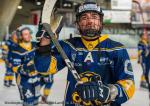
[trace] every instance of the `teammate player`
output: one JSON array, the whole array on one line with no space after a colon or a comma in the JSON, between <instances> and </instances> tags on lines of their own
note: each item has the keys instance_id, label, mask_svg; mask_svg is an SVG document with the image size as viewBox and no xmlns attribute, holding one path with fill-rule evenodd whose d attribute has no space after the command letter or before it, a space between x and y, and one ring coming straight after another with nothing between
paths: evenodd
<instances>
[{"instance_id":1,"label":"teammate player","mask_svg":"<svg viewBox=\"0 0 150 106\"><path fill-rule=\"evenodd\" d=\"M122 44L115 41L109 39L107 35L101 35L103 27L103 13L101 8L96 3L91 0L87 0L77 9L76 18L77 25L80 33L81 37L60 41L61 46L71 61L73 62L74 66L80 75L82 83L77 83L69 70L67 77L68 82L66 86L65 103L66 106L75 106L75 104L85 105L90 105L94 106L104 104L102 105L108 104L108 106L119 106L128 100L133 96L135 88L134 87L134 78L131 63L127 52L125 48ZM41 29L37 34L37 38L40 38L39 49L36 53L35 60L35 65L37 70L39 71L46 70L44 71L50 70L56 72L60 70L66 66L62 58L55 48L53 50L49 35Z\"/></svg>"},{"instance_id":2,"label":"teammate player","mask_svg":"<svg viewBox=\"0 0 150 106\"><path fill-rule=\"evenodd\" d=\"M140 86L144 88L148 88L148 85L145 79L146 69L146 59L149 53L148 37L146 34L147 33L144 33L140 36L141 38L138 44L138 63L140 63L142 67L143 72L141 78Z\"/></svg>"},{"instance_id":3,"label":"teammate player","mask_svg":"<svg viewBox=\"0 0 150 106\"><path fill-rule=\"evenodd\" d=\"M34 62L33 60L35 53L35 49L34 51L36 44L33 42L31 42L31 33L29 28L26 27L20 30L19 43L19 44L14 47L11 55L12 59L13 66L13 70L16 74L16 80L19 90L21 98L22 101L23 99L23 106L34 106L38 104L38 99L40 95L40 87L39 78L36 70L34 66Z\"/></svg>"},{"instance_id":4,"label":"teammate player","mask_svg":"<svg viewBox=\"0 0 150 106\"><path fill-rule=\"evenodd\" d=\"M16 85L12 83L13 81L14 76L14 72L12 70L12 63L10 62L11 58L11 56L10 56L13 46L15 46L17 44L18 40L16 33L16 31L13 31L9 40L7 41L6 42L7 47L8 49L5 64L6 62L6 71L4 79L4 85L7 87L14 86Z\"/></svg>"}]
</instances>

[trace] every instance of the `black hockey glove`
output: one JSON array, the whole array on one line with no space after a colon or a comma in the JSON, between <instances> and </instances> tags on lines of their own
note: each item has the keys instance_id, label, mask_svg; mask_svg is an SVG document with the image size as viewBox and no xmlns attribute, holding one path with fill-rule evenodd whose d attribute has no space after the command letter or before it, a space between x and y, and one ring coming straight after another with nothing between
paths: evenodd
<instances>
[{"instance_id":1,"label":"black hockey glove","mask_svg":"<svg viewBox=\"0 0 150 106\"><path fill-rule=\"evenodd\" d=\"M36 73L34 63L32 60L30 61L26 64L24 64L20 67L19 72L21 74L28 76L33 76L37 75L37 71Z\"/></svg>"},{"instance_id":2,"label":"black hockey glove","mask_svg":"<svg viewBox=\"0 0 150 106\"><path fill-rule=\"evenodd\" d=\"M108 102L111 101L111 97L113 100L114 98L114 97L112 98L110 92L111 94L111 90L109 89L114 88L109 85L105 85L102 83L100 75L90 72L85 72L87 73L84 73L80 75L81 77L81 83L78 83L76 86L75 90L72 95L73 102L81 105L98 105L110 103ZM116 98L116 93L115 96Z\"/></svg>"},{"instance_id":3,"label":"black hockey glove","mask_svg":"<svg viewBox=\"0 0 150 106\"><path fill-rule=\"evenodd\" d=\"M100 80L97 81L88 82L81 84L77 85L76 90L79 95L83 101L92 101L97 100L101 102L102 103L106 103L104 102L108 101L110 95L110 91L109 87L101 83L103 82Z\"/></svg>"}]
</instances>

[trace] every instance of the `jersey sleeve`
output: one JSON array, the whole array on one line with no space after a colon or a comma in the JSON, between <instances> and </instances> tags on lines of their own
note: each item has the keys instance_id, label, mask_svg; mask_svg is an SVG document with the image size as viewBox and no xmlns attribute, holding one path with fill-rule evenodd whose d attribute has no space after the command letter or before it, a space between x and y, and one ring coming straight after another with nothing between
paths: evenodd
<instances>
[{"instance_id":1,"label":"jersey sleeve","mask_svg":"<svg viewBox=\"0 0 150 106\"><path fill-rule=\"evenodd\" d=\"M43 75L54 74L57 72L57 63L56 58L50 55L48 56L42 56L36 53L34 60L35 65L36 69L38 72L39 73Z\"/></svg>"},{"instance_id":2,"label":"jersey sleeve","mask_svg":"<svg viewBox=\"0 0 150 106\"><path fill-rule=\"evenodd\" d=\"M39 73L44 74L54 74L65 67L66 65L63 59L58 51L54 45L52 45L51 48L51 55L43 56L42 56L37 53L36 52L35 60L34 58L36 68ZM70 51L68 47L68 45L67 45L62 41L60 41L60 43L63 49L67 55L68 57L69 55L69 51Z\"/></svg>"},{"instance_id":3,"label":"jersey sleeve","mask_svg":"<svg viewBox=\"0 0 150 106\"><path fill-rule=\"evenodd\" d=\"M119 93L118 92L118 96L117 96L115 101L120 104L124 103L125 102L133 96L135 90L134 77L132 68L130 60L126 49L123 48L120 50L115 51L114 63L114 67L115 79L117 83L115 84L118 89Z\"/></svg>"},{"instance_id":4,"label":"jersey sleeve","mask_svg":"<svg viewBox=\"0 0 150 106\"><path fill-rule=\"evenodd\" d=\"M140 41L138 44L138 56L144 55L144 46Z\"/></svg>"},{"instance_id":5,"label":"jersey sleeve","mask_svg":"<svg viewBox=\"0 0 150 106\"><path fill-rule=\"evenodd\" d=\"M17 73L18 70L22 63L22 57L19 52L15 51L11 51L10 53L9 51L10 60L8 61L12 64L12 68L13 72Z\"/></svg>"}]
</instances>

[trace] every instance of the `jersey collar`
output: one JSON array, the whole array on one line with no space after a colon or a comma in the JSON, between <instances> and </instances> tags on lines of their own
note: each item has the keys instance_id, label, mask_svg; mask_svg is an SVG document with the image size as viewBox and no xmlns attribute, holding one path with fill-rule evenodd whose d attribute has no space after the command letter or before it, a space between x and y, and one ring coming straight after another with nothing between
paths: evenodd
<instances>
[{"instance_id":1,"label":"jersey collar","mask_svg":"<svg viewBox=\"0 0 150 106\"><path fill-rule=\"evenodd\" d=\"M32 44L30 43L27 44L23 42L19 43L20 46L26 50L29 51L32 49Z\"/></svg>"},{"instance_id":2,"label":"jersey collar","mask_svg":"<svg viewBox=\"0 0 150 106\"><path fill-rule=\"evenodd\" d=\"M108 35L103 35L99 37L100 38L93 41L88 41L83 38L81 38L81 39L83 43L87 49L87 50L91 51L100 43L104 41L108 38Z\"/></svg>"},{"instance_id":3,"label":"jersey collar","mask_svg":"<svg viewBox=\"0 0 150 106\"><path fill-rule=\"evenodd\" d=\"M142 39L140 40L146 45L148 45L148 42L146 40Z\"/></svg>"}]
</instances>

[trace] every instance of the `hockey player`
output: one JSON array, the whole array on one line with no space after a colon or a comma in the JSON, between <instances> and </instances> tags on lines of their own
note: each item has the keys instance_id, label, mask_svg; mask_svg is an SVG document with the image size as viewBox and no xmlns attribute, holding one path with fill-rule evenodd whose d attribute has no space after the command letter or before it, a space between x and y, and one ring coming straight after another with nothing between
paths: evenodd
<instances>
[{"instance_id":1,"label":"hockey player","mask_svg":"<svg viewBox=\"0 0 150 106\"><path fill-rule=\"evenodd\" d=\"M74 78L71 72L69 70L67 77L68 82L66 86L65 102L64 102L66 106L84 105L93 106L100 105L115 106L119 106L128 100L133 96L135 88L134 85L134 78L131 63L127 52L125 48L122 44L115 41L109 39L107 35L100 35L103 28L103 13L101 8L94 2L90 0L86 0L77 10L76 16L76 20L77 24L81 37L60 41L60 44L65 52L69 58L73 63L77 71L80 75L81 79L80 79L82 83L78 83ZM66 66L64 61L60 55L57 51L56 48L52 48L52 44L49 36L42 28L36 35L40 42L38 51L36 52L35 61L35 66L38 71L45 71L56 72L60 70Z\"/></svg>"},{"instance_id":2,"label":"hockey player","mask_svg":"<svg viewBox=\"0 0 150 106\"><path fill-rule=\"evenodd\" d=\"M40 102L47 103L48 103L47 99L51 91L51 88L53 84L53 74L57 73L56 72L55 69L56 71L56 64L52 62L53 63L48 62L50 61L44 60L42 60L46 62L47 61L49 65L50 64L51 64L50 67L51 68L44 67L48 65L44 64L46 65L42 64L44 65L39 65L38 69L38 73L40 77L40 83L41 89L43 86L43 90L41 98L42 101ZM40 49L40 52L38 49L37 51L41 56L45 55L43 56L49 56L49 52L46 53L42 51L46 51L44 50L48 48L42 48L43 50ZM38 44L37 44L38 46L40 45ZM41 62L43 61L41 60L40 60Z\"/></svg>"},{"instance_id":3,"label":"hockey player","mask_svg":"<svg viewBox=\"0 0 150 106\"><path fill-rule=\"evenodd\" d=\"M43 72L39 72L40 78L40 83L41 89L43 86L43 90L41 98L41 102L46 103L48 103L48 100L47 99L51 92L51 88L53 84L53 73L52 72L48 73L50 72L45 73Z\"/></svg>"},{"instance_id":4,"label":"hockey player","mask_svg":"<svg viewBox=\"0 0 150 106\"><path fill-rule=\"evenodd\" d=\"M7 48L8 48L7 52L6 63L5 61L6 65L6 71L4 79L4 86L8 87L13 86L14 86L16 85L12 83L13 81L14 76L14 72L12 70L12 65L10 61L11 57L10 55L13 47L14 46L17 44L18 40L16 33L16 31L13 31L9 40L7 41L6 42Z\"/></svg>"},{"instance_id":5,"label":"hockey player","mask_svg":"<svg viewBox=\"0 0 150 106\"><path fill-rule=\"evenodd\" d=\"M138 63L140 63L142 67L143 72L141 78L140 87L147 88L148 88L148 85L145 79L146 69L146 59L149 53L148 37L146 34L147 33L142 33L144 34L141 34L140 38L141 36L141 38L138 44Z\"/></svg>"},{"instance_id":6,"label":"hockey player","mask_svg":"<svg viewBox=\"0 0 150 106\"><path fill-rule=\"evenodd\" d=\"M16 80L19 90L21 98L23 101L23 106L34 106L38 104L38 99L40 95L40 87L39 78L36 70L34 66L34 62L33 60L35 52L35 49L34 51L36 44L33 42L31 42L31 34L30 29L25 27L26 28L21 29L20 31L19 42L17 46L13 48L13 50L11 56L12 56L13 70L16 74Z\"/></svg>"},{"instance_id":7,"label":"hockey player","mask_svg":"<svg viewBox=\"0 0 150 106\"><path fill-rule=\"evenodd\" d=\"M44 103L48 103L48 100L47 99L51 92L51 88L53 84L54 80L53 74L57 73L56 72L56 64L54 63L52 63L50 67L51 68L47 68L47 66L45 69L45 65L41 65L40 68L42 70L38 70L38 72L40 76L40 80L41 88L43 87L42 91L43 89L43 92L41 98L42 102ZM59 35L59 34L61 30L63 25L62 24L64 23L60 22L58 28L56 24L57 23L57 19L53 21L52 24L54 25L53 28L53 29L57 30L55 31L57 34L56 38L57 37L58 39ZM37 50L37 52L41 55L43 55L42 50L43 51L44 49L48 49L47 48L43 48L43 50L39 49L41 50ZM53 19L57 17L57 15L56 17L54 13L52 16L53 16ZM47 55L45 52L44 56L45 55L49 56L49 52L47 52ZM37 46L40 46L38 42ZM41 29L41 27L38 28Z\"/></svg>"}]
</instances>

